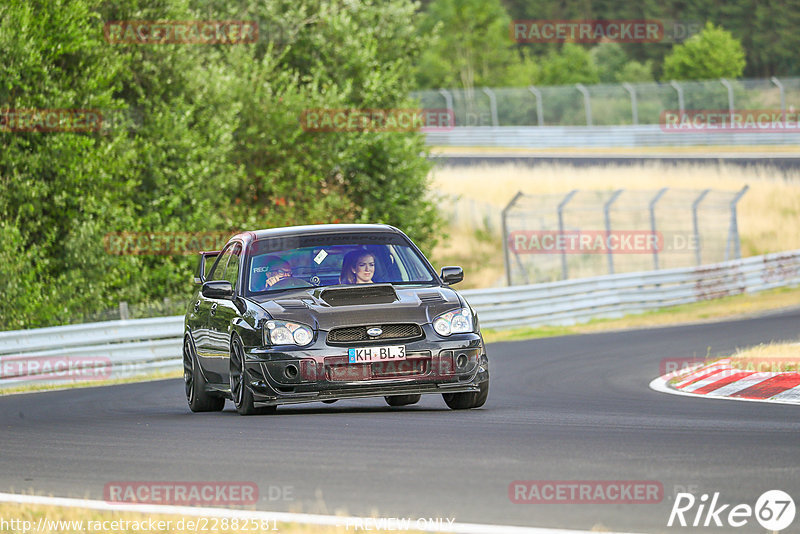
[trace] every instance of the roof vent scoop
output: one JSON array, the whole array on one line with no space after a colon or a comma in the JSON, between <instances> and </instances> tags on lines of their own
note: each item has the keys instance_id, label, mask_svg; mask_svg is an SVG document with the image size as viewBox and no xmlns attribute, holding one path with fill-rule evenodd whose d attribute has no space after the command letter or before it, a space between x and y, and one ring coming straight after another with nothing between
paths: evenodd
<instances>
[{"instance_id":1,"label":"roof vent scoop","mask_svg":"<svg viewBox=\"0 0 800 534\"><path fill-rule=\"evenodd\" d=\"M331 306L342 306L376 304L386 304L394 302L398 300L397 295L391 284L364 284L342 287L334 287L323 290L320 295L321 299Z\"/></svg>"}]
</instances>

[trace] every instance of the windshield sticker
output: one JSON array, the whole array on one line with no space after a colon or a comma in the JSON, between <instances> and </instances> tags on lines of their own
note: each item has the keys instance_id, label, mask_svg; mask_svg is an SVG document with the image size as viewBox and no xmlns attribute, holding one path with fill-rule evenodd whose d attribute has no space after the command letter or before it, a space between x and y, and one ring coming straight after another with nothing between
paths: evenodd
<instances>
[{"instance_id":1,"label":"windshield sticker","mask_svg":"<svg viewBox=\"0 0 800 534\"><path fill-rule=\"evenodd\" d=\"M321 264L328 255L328 253L323 249L315 256L314 261L317 265Z\"/></svg>"}]
</instances>

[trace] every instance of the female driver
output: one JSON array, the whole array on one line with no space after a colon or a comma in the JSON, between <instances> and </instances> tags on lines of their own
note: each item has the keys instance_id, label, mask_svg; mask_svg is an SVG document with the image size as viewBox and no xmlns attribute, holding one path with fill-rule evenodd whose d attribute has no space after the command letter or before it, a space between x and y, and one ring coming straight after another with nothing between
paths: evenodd
<instances>
[{"instance_id":1,"label":"female driver","mask_svg":"<svg viewBox=\"0 0 800 534\"><path fill-rule=\"evenodd\" d=\"M341 274L339 280L341 284L358 284L373 283L373 278L375 270L375 257L369 252L362 250L355 250L346 254L343 261Z\"/></svg>"}]
</instances>

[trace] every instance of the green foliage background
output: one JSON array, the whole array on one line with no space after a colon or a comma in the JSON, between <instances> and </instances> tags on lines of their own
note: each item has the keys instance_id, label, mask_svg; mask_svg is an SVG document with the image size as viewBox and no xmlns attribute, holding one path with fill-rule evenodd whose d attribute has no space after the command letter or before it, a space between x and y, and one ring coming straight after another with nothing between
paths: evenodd
<instances>
[{"instance_id":1,"label":"green foliage background","mask_svg":"<svg viewBox=\"0 0 800 534\"><path fill-rule=\"evenodd\" d=\"M114 121L95 133L0 132L0 279L5 287L0 298L0 329L30 328L85 320L124 301L132 304L159 301L165 297L188 298L195 259L187 256L114 255L105 250L104 237L110 232L200 232L259 228L321 222L385 222L402 228L425 249L433 246L439 218L426 195L429 166L421 133L313 133L302 130L298 117L307 108L399 108L415 106L408 98L412 68L426 42L417 36L418 6L407 0L364 2L309 0L244 1L10 0L0 6L0 107L7 109L97 108ZM244 45L110 45L102 35L105 20L188 20L258 20L261 35L257 43Z\"/></svg>"},{"instance_id":2,"label":"green foliage background","mask_svg":"<svg viewBox=\"0 0 800 534\"><path fill-rule=\"evenodd\" d=\"M709 0L644 0L640 2L621 0L563 2L555 0L423 0L424 17L421 26L421 34L434 36L433 45L424 52L416 73L419 88L515 87L597 83L642 82L677 79L703 80L742 76L763 78L800 75L800 62L796 62L796 51L800 45L800 33L793 30L800 21L800 10L797 2L734 0L726 3ZM661 42L633 43L514 43L511 37L510 22L526 20L646 20L662 22L665 37ZM689 60L676 70L676 55Z\"/></svg>"}]
</instances>

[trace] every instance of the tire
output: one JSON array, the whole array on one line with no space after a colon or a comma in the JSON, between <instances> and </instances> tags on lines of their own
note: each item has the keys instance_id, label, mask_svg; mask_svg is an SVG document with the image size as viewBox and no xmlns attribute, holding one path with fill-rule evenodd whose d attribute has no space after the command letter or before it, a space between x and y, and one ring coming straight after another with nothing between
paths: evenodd
<instances>
[{"instance_id":1,"label":"tire","mask_svg":"<svg viewBox=\"0 0 800 534\"><path fill-rule=\"evenodd\" d=\"M278 407L274 406L270 406L255 408L251 390L245 385L248 381L247 374L247 370L244 364L244 350L241 343L237 338L231 343L230 362L230 375L231 396L237 411L241 415L260 415L274 413Z\"/></svg>"},{"instance_id":2,"label":"tire","mask_svg":"<svg viewBox=\"0 0 800 534\"><path fill-rule=\"evenodd\" d=\"M421 394L410 394L408 395L402 395L386 396L384 397L388 405L395 407L415 404L421 400Z\"/></svg>"},{"instance_id":3,"label":"tire","mask_svg":"<svg viewBox=\"0 0 800 534\"><path fill-rule=\"evenodd\" d=\"M458 410L478 408L484 405L488 397L489 387L489 381L487 380L479 384L480 391L476 392L442 394L443 398L448 407L454 410Z\"/></svg>"},{"instance_id":4,"label":"tire","mask_svg":"<svg viewBox=\"0 0 800 534\"><path fill-rule=\"evenodd\" d=\"M205 412L222 411L225 404L225 398L210 395L205 389L206 382L199 368L196 355L189 337L187 336L184 341L183 356L184 373L185 391L189 407L192 412Z\"/></svg>"}]
</instances>

